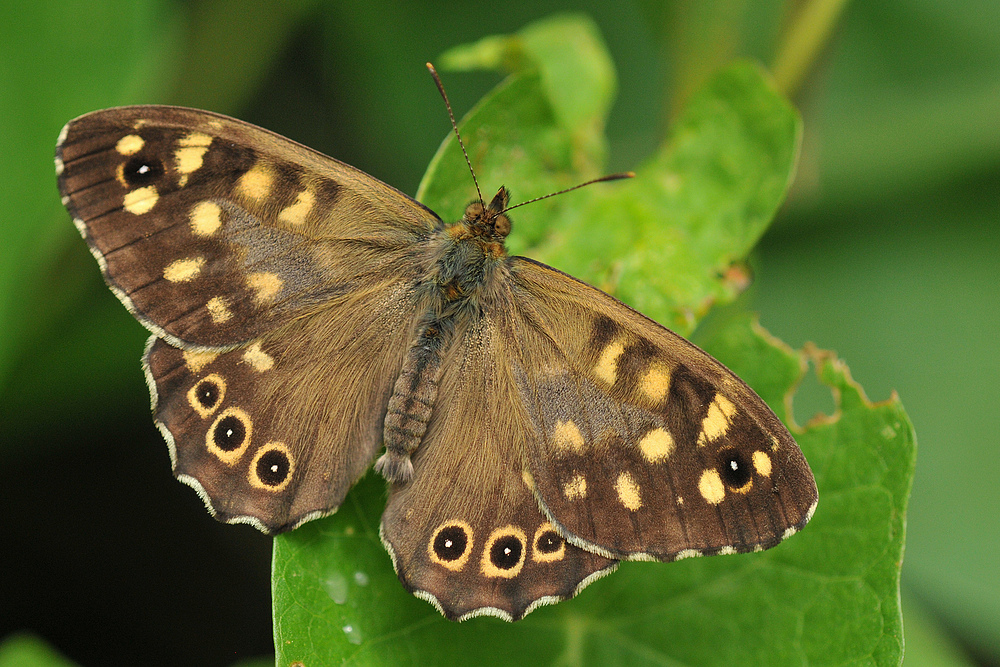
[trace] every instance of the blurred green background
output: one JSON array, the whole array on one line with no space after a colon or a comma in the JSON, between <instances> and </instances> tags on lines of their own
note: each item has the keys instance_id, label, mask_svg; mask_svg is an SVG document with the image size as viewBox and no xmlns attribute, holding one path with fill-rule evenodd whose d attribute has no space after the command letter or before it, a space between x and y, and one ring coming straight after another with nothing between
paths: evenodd
<instances>
[{"instance_id":1,"label":"blurred green background","mask_svg":"<svg viewBox=\"0 0 1000 667\"><path fill-rule=\"evenodd\" d=\"M917 429L920 444L904 569L905 664L1000 664L1000 468L996 379L1000 370L1000 5L994 0L868 0L861 2L750 0L463 2L242 2L49 0L0 6L0 472L0 581L0 638L29 631L78 664L225 664L272 653L268 591L270 540L245 527L220 530L191 491L171 479L163 440L152 425L138 360L146 334L110 294L58 200L51 158L57 133L66 120L93 109L142 101L185 104L237 115L326 152L411 193L449 126L424 64L452 46L516 29L558 11L583 11L597 21L617 66L620 92L609 123L610 170L629 169L656 147L688 94L717 67L734 57L753 56L771 68L804 115L805 133L799 172L787 205L753 257L755 283L736 306L759 310L763 326L795 347L809 341L838 352L874 401L898 391ZM499 80L494 73L442 73L459 115ZM817 383L805 383L795 407L800 423L833 404Z\"/></svg>"}]
</instances>

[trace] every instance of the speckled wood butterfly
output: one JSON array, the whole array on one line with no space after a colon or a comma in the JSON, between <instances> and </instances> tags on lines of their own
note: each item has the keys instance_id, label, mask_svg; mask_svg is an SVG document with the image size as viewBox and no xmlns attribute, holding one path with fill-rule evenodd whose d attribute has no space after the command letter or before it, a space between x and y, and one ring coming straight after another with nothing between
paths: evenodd
<instances>
[{"instance_id":1,"label":"speckled wood butterfly","mask_svg":"<svg viewBox=\"0 0 1000 667\"><path fill-rule=\"evenodd\" d=\"M538 606L569 598L624 559L671 561L692 556L763 550L794 533L810 519L818 499L812 473L789 432L750 387L703 351L601 291L531 259L508 256L503 243L511 228L507 190L469 205L462 219L449 225L413 199L358 170L254 125L205 111L165 106L132 106L93 112L70 122L59 137L55 161L62 198L116 296L151 333L143 358L155 419L169 446L175 476L196 490L219 521L248 523L271 535L333 512L383 448L375 466L392 486L381 524L381 536L403 585L453 620L488 614L516 621Z\"/></svg>"}]
</instances>

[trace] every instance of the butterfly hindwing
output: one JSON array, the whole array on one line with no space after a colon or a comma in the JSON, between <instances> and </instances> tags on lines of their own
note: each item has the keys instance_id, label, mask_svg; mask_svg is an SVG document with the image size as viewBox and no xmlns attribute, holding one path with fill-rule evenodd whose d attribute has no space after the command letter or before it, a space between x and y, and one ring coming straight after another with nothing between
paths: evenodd
<instances>
[{"instance_id":1,"label":"butterfly hindwing","mask_svg":"<svg viewBox=\"0 0 1000 667\"><path fill-rule=\"evenodd\" d=\"M231 347L253 339L336 298L389 276L418 275L427 268L413 250L441 221L424 206L362 172L254 125L208 112L165 106L136 106L93 112L68 123L59 141L56 160L63 200L102 268L107 283L136 317L157 335L176 345Z\"/></svg>"},{"instance_id":2,"label":"butterfly hindwing","mask_svg":"<svg viewBox=\"0 0 1000 667\"><path fill-rule=\"evenodd\" d=\"M169 441L175 475L197 488L216 517L224 521L249 522L269 533L279 532L336 509L349 488L368 468L381 443L383 414L411 334L412 289L399 282L334 304L317 316L302 318L243 347L222 353L182 350L152 336L144 361L154 404L154 416Z\"/></svg>"},{"instance_id":3,"label":"butterfly hindwing","mask_svg":"<svg viewBox=\"0 0 1000 667\"><path fill-rule=\"evenodd\" d=\"M569 545L539 509L530 475L523 468L524 434L529 427L526 414L508 401L511 387L505 384L499 334L489 319L482 319L459 336L458 351L446 359L434 412L425 437L413 457L414 477L411 484L393 487L382 521L382 536L404 586L437 606L449 619L460 619L486 614L517 620L540 604L550 604L571 596L594 579L613 570L618 561Z\"/></svg>"},{"instance_id":4,"label":"butterfly hindwing","mask_svg":"<svg viewBox=\"0 0 1000 667\"><path fill-rule=\"evenodd\" d=\"M613 558L669 560L694 555L751 551L770 547L799 528L811 517L817 495L811 472L790 434L759 397L730 371L698 348L607 295L544 265L516 257L512 262L507 331L513 379L534 426L526 440L526 458L545 514L575 543Z\"/></svg>"}]
</instances>

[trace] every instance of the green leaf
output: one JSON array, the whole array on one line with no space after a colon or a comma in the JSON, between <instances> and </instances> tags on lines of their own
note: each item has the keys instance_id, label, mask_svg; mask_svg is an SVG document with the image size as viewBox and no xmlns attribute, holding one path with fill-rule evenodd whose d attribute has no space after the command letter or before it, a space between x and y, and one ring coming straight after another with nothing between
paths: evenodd
<instances>
[{"instance_id":1,"label":"green leaf","mask_svg":"<svg viewBox=\"0 0 1000 667\"><path fill-rule=\"evenodd\" d=\"M31 349L83 296L87 287L71 269L87 254L81 248L58 198L53 163L54 146L61 127L69 119L98 107L120 104L154 92L156 85L149 80L148 71L168 67L170 49L176 37L178 21L169 15L167 3L157 1L141 3L117 0L98 5L91 3L33 3L20 6L9 5L0 17L0 40L5 45L0 55L0 116L5 121L0 136L0 195L5 203L0 218L0 332L0 393L18 363L29 355Z\"/></svg>"},{"instance_id":2,"label":"green leaf","mask_svg":"<svg viewBox=\"0 0 1000 667\"><path fill-rule=\"evenodd\" d=\"M781 573L782 585L770 593L776 600L760 602L772 606L779 600L784 613L795 622L795 630L787 636L794 646L784 646L791 659L809 663L894 665L902 660L903 632L899 596L900 569L905 538L905 518L915 466L915 433L898 397L873 405L852 379L846 365L832 354L807 345L805 351L796 354L762 330L749 315L742 315L703 342L705 348L751 385L787 423L791 423L791 399L802 373L794 371L811 361L821 382L832 391L836 409L831 417L817 417L804 429L792 424L793 432L816 476L820 499L816 515L802 533L768 553L775 574ZM748 631L752 631L754 603L745 610Z\"/></svg>"},{"instance_id":3,"label":"green leaf","mask_svg":"<svg viewBox=\"0 0 1000 667\"><path fill-rule=\"evenodd\" d=\"M555 222L553 235L538 251L538 258L609 292L645 314L685 335L714 303L731 301L746 285L740 264L766 229L780 205L792 177L802 129L797 113L773 88L758 66L739 62L719 72L691 99L661 150L637 170L632 182L588 188L579 214L568 213Z\"/></svg>"},{"instance_id":4,"label":"green leaf","mask_svg":"<svg viewBox=\"0 0 1000 667\"><path fill-rule=\"evenodd\" d=\"M60 654L49 644L42 639L29 634L20 633L5 637L0 643L0 667L72 667L76 664Z\"/></svg>"},{"instance_id":5,"label":"green leaf","mask_svg":"<svg viewBox=\"0 0 1000 667\"><path fill-rule=\"evenodd\" d=\"M471 44L457 46L441 54L441 63L446 69L467 70L482 68L513 72L533 68L539 71L540 81L559 125L581 142L596 141L603 151L603 126L615 96L616 80L613 64L596 25L588 16L577 14L560 14L533 23L514 35L489 36ZM572 49L565 48L567 44L574 44Z\"/></svg>"},{"instance_id":6,"label":"green leaf","mask_svg":"<svg viewBox=\"0 0 1000 667\"><path fill-rule=\"evenodd\" d=\"M275 641L278 663L427 664L611 664L624 662L706 664L899 663L903 643L897 590L905 511L913 467L913 431L898 401L871 406L840 362L827 355L797 353L776 342L743 316L721 324L707 341L710 350L748 381L781 414L810 357L838 398L836 418L798 430L796 435L817 475L821 499L817 515L803 533L768 552L661 564L627 563L574 600L540 609L516 625L484 617L456 625L402 589L377 534L386 495L385 483L373 473L357 484L338 513L275 539L273 574ZM768 224L790 180L799 140L798 115L772 89L757 67L739 63L719 73L692 100L666 144L628 183L601 184L517 210L510 246L611 290L661 321L689 331L711 303L731 299L740 289L739 265ZM581 140L559 115L537 64L523 59L519 68L468 115L461 127L481 184L509 184L521 200L574 184L601 171L600 139ZM457 144L449 137L431 164L419 196L446 219L455 219L476 194ZM602 128L604 105L594 105L592 121L574 127Z\"/></svg>"}]
</instances>

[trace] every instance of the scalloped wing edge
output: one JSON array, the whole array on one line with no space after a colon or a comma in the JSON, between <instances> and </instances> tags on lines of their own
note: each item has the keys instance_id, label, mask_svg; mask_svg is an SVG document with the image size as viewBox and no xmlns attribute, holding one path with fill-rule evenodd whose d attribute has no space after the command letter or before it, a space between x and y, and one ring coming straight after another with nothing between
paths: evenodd
<instances>
[{"instance_id":1,"label":"scalloped wing edge","mask_svg":"<svg viewBox=\"0 0 1000 667\"><path fill-rule=\"evenodd\" d=\"M508 622L514 622L522 619L532 612L540 607L551 605L573 598L592 583L614 572L620 564L617 560L607 567L591 574L579 582L572 592L566 596L544 596L534 601L526 607L523 613L516 618L507 611L494 607L480 607L459 616L450 616L445 610L436 596L430 592L410 586L400 575L397 563L397 557L393 548L386 538L384 532L384 526L380 521L379 530L379 537L391 560L394 571L405 589L416 597L429 603L446 619L460 622L482 616L493 616Z\"/></svg>"},{"instance_id":2,"label":"scalloped wing edge","mask_svg":"<svg viewBox=\"0 0 1000 667\"><path fill-rule=\"evenodd\" d=\"M275 529L268 528L259 518L249 515L221 515L214 507L210 497L202 485L194 476L176 472L177 456L176 445L173 435L164 423L155 417L159 399L156 383L147 360L152 347L160 337L153 333L146 341L141 361L142 368L150 395L150 406L154 422L167 444L170 460L172 473L177 480L193 489L201 499L210 515L215 519L225 524L247 524L267 535L275 535L293 530L310 521L332 515L339 509L339 505L329 509L313 511L304 515L291 524Z\"/></svg>"},{"instance_id":3,"label":"scalloped wing edge","mask_svg":"<svg viewBox=\"0 0 1000 667\"><path fill-rule=\"evenodd\" d=\"M659 558L647 552L625 553L616 553L584 539L570 532L551 512L533 487L532 490L541 511L565 540L577 547L610 559L622 561L667 562L674 562L688 558L707 556L726 555L741 553L758 553L774 547L797 533L811 520L818 506L818 497L812 504L800 522L788 528L774 540L757 544L750 548L739 549L729 545L713 549L685 549L675 553L668 558Z\"/></svg>"}]
</instances>

